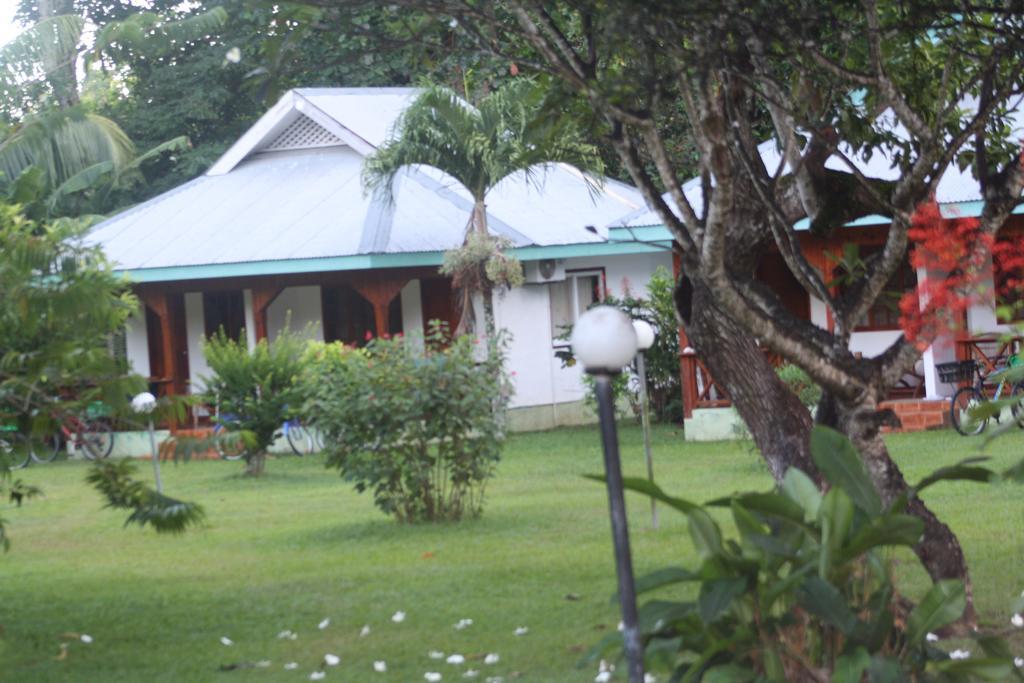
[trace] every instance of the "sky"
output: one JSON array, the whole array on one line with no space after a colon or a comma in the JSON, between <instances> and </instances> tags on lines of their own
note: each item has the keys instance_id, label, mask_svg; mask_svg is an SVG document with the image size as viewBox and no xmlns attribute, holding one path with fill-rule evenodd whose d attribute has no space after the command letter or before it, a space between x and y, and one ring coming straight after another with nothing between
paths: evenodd
<instances>
[{"instance_id":1,"label":"sky","mask_svg":"<svg viewBox=\"0 0 1024 683\"><path fill-rule=\"evenodd\" d=\"M13 18L15 12L18 4L18 0L0 0L0 45L4 45L16 36L20 32L20 28L15 25Z\"/></svg>"}]
</instances>

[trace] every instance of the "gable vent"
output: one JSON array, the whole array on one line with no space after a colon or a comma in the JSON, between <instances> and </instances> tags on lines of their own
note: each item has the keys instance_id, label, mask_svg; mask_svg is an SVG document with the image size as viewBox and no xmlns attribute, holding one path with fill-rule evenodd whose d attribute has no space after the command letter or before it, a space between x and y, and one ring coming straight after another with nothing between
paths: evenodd
<instances>
[{"instance_id":1,"label":"gable vent","mask_svg":"<svg viewBox=\"0 0 1024 683\"><path fill-rule=\"evenodd\" d=\"M341 146L345 144L342 140L306 115L301 115L268 144L260 150L265 152Z\"/></svg>"}]
</instances>

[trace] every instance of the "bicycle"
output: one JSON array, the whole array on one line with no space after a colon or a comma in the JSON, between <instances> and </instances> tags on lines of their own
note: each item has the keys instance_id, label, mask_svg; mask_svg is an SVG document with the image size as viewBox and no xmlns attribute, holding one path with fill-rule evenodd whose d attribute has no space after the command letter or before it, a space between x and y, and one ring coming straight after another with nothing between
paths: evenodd
<instances>
[{"instance_id":1,"label":"bicycle","mask_svg":"<svg viewBox=\"0 0 1024 683\"><path fill-rule=\"evenodd\" d=\"M991 400L998 401L1006 390L1006 397L1017 399L1010 407L1012 417L1020 427L1024 429L1024 415L1021 415L1021 402L1024 398L1024 382L1018 382L1010 386L1005 376L1000 379L991 398L986 391L985 381L990 377L1002 373L1007 369L1018 365L1022 360L1015 354L1006 358L1004 366L987 375L983 374L976 360L971 359L935 365L941 380L946 383L954 384L966 381L973 381L972 385L962 387L956 391L950 400L950 411L951 421L957 432L964 436L970 436L982 433L986 428L990 418L976 419L972 414L973 410ZM1001 416L995 415L995 421L999 421ZM997 364L1005 359L996 359Z\"/></svg>"},{"instance_id":2,"label":"bicycle","mask_svg":"<svg viewBox=\"0 0 1024 683\"><path fill-rule=\"evenodd\" d=\"M20 469L28 465L32 458L32 446L29 438L21 432L17 425L7 424L0 426L0 453L7 462L7 466L12 470Z\"/></svg>"},{"instance_id":3,"label":"bicycle","mask_svg":"<svg viewBox=\"0 0 1024 683\"><path fill-rule=\"evenodd\" d=\"M109 423L105 420L68 414L60 419L57 432L44 441L45 449L31 448L31 459L41 464L55 461L61 453L66 453L69 445L76 450L80 450L88 460L101 460L110 456L114 443L114 432Z\"/></svg>"},{"instance_id":4,"label":"bicycle","mask_svg":"<svg viewBox=\"0 0 1024 683\"><path fill-rule=\"evenodd\" d=\"M299 418L294 418L282 424L282 430L290 447L294 454L301 457L312 453L322 448L318 432L310 427L305 426ZM227 460L237 460L245 457L248 451L244 443L240 439L236 442L222 438L216 440L216 449L221 458ZM213 430L214 437L233 430L232 426L238 426L240 422L237 416L226 414L220 416L218 411Z\"/></svg>"}]
</instances>

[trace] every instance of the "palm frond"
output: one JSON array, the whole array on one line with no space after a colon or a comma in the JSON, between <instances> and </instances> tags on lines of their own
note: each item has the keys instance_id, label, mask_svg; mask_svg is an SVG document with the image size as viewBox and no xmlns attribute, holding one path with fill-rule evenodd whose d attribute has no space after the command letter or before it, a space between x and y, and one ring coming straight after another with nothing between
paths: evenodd
<instances>
[{"instance_id":1,"label":"palm frond","mask_svg":"<svg viewBox=\"0 0 1024 683\"><path fill-rule=\"evenodd\" d=\"M85 56L87 65L113 47L128 48L150 56L160 56L179 48L185 43L202 38L218 30L227 22L228 15L224 7L214 7L208 11L178 19L170 19L157 13L145 11L135 13L122 20L106 23L98 33L93 47Z\"/></svg>"},{"instance_id":2,"label":"palm frond","mask_svg":"<svg viewBox=\"0 0 1024 683\"><path fill-rule=\"evenodd\" d=\"M392 139L365 161L362 178L364 188L391 201L393 197L393 182L405 167L422 165L435 168L454 178L475 196L486 191L486 179L482 177L479 155L474 151L479 145L478 113L449 88L434 86L423 91L399 118L392 132Z\"/></svg>"},{"instance_id":3,"label":"palm frond","mask_svg":"<svg viewBox=\"0 0 1024 683\"><path fill-rule=\"evenodd\" d=\"M114 169L113 163L109 161L102 161L86 168L73 175L58 186L52 191L47 199L47 204L52 211L60 200L68 196L96 186L100 179L110 174Z\"/></svg>"},{"instance_id":4,"label":"palm frond","mask_svg":"<svg viewBox=\"0 0 1024 683\"><path fill-rule=\"evenodd\" d=\"M42 169L50 187L58 187L75 175L96 164L107 161L111 162L116 171L124 167L135 157L134 145L121 128L113 121L97 114L89 113L78 107L54 110L27 117L8 137L0 142L0 172L8 178L17 178L28 166L36 166Z\"/></svg>"},{"instance_id":5,"label":"palm frond","mask_svg":"<svg viewBox=\"0 0 1024 683\"><path fill-rule=\"evenodd\" d=\"M75 15L57 15L38 22L24 31L0 48L0 96L5 100L13 100L26 84L46 77L48 65L63 66L76 58L79 42L85 26L85 18Z\"/></svg>"}]
</instances>

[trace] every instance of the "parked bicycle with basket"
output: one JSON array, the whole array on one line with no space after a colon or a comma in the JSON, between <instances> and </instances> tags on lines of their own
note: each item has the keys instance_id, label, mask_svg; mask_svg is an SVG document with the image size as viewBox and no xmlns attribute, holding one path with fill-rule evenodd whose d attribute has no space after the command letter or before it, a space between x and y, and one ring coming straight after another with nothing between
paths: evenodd
<instances>
[{"instance_id":1,"label":"parked bicycle with basket","mask_svg":"<svg viewBox=\"0 0 1024 683\"><path fill-rule=\"evenodd\" d=\"M976 360L970 359L935 365L942 381L950 384L971 383L958 389L951 398L950 413L952 425L961 435L968 436L980 434L987 428L990 418L1000 422L1001 415L979 416L976 409L988 402L1003 399L1014 399L1010 406L1011 417L1024 429L1024 408L1020 405L1024 398L1024 381L1010 383L1006 371L1022 363L1018 353L995 359L993 371L986 374Z\"/></svg>"}]
</instances>

